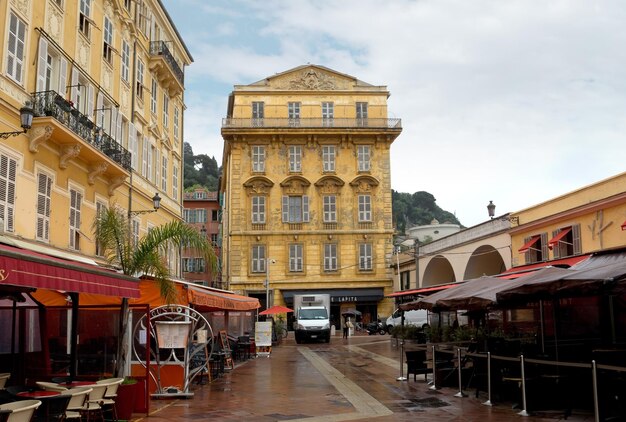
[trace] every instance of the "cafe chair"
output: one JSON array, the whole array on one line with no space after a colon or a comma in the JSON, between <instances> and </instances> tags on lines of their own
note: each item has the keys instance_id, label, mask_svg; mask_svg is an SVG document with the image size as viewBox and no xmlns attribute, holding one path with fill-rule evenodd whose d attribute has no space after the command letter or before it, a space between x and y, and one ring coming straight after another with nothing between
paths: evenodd
<instances>
[{"instance_id":1,"label":"cafe chair","mask_svg":"<svg viewBox=\"0 0 626 422\"><path fill-rule=\"evenodd\" d=\"M419 374L424 374L425 378L425 381L427 381L427 374L432 372L432 368L429 368L427 363L426 350L420 350L418 351L406 351L407 376L413 373L414 377L414 381L416 381L416 376Z\"/></svg>"},{"instance_id":2,"label":"cafe chair","mask_svg":"<svg viewBox=\"0 0 626 422\"><path fill-rule=\"evenodd\" d=\"M4 390L6 384L11 374L9 373L0 373L0 390Z\"/></svg>"},{"instance_id":3,"label":"cafe chair","mask_svg":"<svg viewBox=\"0 0 626 422\"><path fill-rule=\"evenodd\" d=\"M9 417L12 412L12 410L8 409L0 409L0 422L7 422Z\"/></svg>"},{"instance_id":4,"label":"cafe chair","mask_svg":"<svg viewBox=\"0 0 626 422\"><path fill-rule=\"evenodd\" d=\"M95 384L91 386L92 391L89 392L87 400L80 414L87 414L87 420L91 420L92 415L97 417L104 422L103 408L102 407L105 394L109 384L101 383L99 384Z\"/></svg>"},{"instance_id":5,"label":"cafe chair","mask_svg":"<svg viewBox=\"0 0 626 422\"><path fill-rule=\"evenodd\" d=\"M44 390L49 391L61 392L62 393L68 390L64 387L58 384L51 382L37 381L36 384L38 387Z\"/></svg>"},{"instance_id":6,"label":"cafe chair","mask_svg":"<svg viewBox=\"0 0 626 422\"><path fill-rule=\"evenodd\" d=\"M100 384L107 384L108 386L102 401L103 410L111 410L114 420L117 421L118 420L115 400L117 397L117 392L119 385L123 382L124 378L110 378L108 379L100 380L95 383Z\"/></svg>"},{"instance_id":7,"label":"cafe chair","mask_svg":"<svg viewBox=\"0 0 626 422\"><path fill-rule=\"evenodd\" d=\"M72 395L67 406L65 417L66 420L76 420L74 419L82 420L82 414L81 414L84 410L88 394L92 391L92 387L78 387L67 390L64 394Z\"/></svg>"},{"instance_id":8,"label":"cafe chair","mask_svg":"<svg viewBox=\"0 0 626 422\"><path fill-rule=\"evenodd\" d=\"M38 400L23 400L0 405L0 410L12 410L7 419L7 422L29 422L32 420L35 410L40 406L42 402Z\"/></svg>"}]
</instances>

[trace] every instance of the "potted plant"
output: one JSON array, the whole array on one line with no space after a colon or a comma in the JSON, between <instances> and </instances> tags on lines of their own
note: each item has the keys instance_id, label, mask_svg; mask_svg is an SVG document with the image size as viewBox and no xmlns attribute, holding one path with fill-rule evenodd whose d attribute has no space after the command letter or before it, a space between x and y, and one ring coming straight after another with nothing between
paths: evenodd
<instances>
[{"instance_id":1,"label":"potted plant","mask_svg":"<svg viewBox=\"0 0 626 422\"><path fill-rule=\"evenodd\" d=\"M130 420L134 409L137 391L138 381L131 377L126 377L122 383L118 388L117 392L117 396L115 400L118 420Z\"/></svg>"}]
</instances>

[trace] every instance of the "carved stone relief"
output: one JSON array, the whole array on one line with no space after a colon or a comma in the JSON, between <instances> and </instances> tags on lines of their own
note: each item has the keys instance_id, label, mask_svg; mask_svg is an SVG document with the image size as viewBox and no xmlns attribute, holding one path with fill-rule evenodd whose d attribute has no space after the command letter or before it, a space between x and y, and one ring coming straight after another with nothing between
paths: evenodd
<instances>
[{"instance_id":1,"label":"carved stone relief","mask_svg":"<svg viewBox=\"0 0 626 422\"><path fill-rule=\"evenodd\" d=\"M80 152L81 148L80 144L74 144L70 145L66 145L62 147L61 151L62 153L60 158L59 167L62 169L66 169L70 160L78 156Z\"/></svg>"},{"instance_id":2,"label":"carved stone relief","mask_svg":"<svg viewBox=\"0 0 626 422\"><path fill-rule=\"evenodd\" d=\"M13 0L11 2L18 11L24 16L29 16L30 5L30 1L28 0Z\"/></svg>"},{"instance_id":3,"label":"carved stone relief","mask_svg":"<svg viewBox=\"0 0 626 422\"><path fill-rule=\"evenodd\" d=\"M49 139L53 132L53 128L51 125L47 125L43 127L41 126L35 127L28 131L29 143L29 148L30 152L34 153L38 152L39 145Z\"/></svg>"},{"instance_id":4,"label":"carved stone relief","mask_svg":"<svg viewBox=\"0 0 626 422\"><path fill-rule=\"evenodd\" d=\"M48 7L48 18L45 23L45 29L51 36L54 39L58 42L60 41L62 33L62 27L63 17L61 11L54 7Z\"/></svg>"},{"instance_id":5,"label":"carved stone relief","mask_svg":"<svg viewBox=\"0 0 626 422\"><path fill-rule=\"evenodd\" d=\"M89 43L80 36L77 37L78 43L78 60L79 64L83 69L88 70L88 62L90 46Z\"/></svg>"},{"instance_id":6,"label":"carved stone relief","mask_svg":"<svg viewBox=\"0 0 626 422\"><path fill-rule=\"evenodd\" d=\"M340 79L334 76L313 68L308 68L292 75L288 75L284 78L280 78L271 82L272 86L279 89L300 90L330 90L347 89L351 85L349 81Z\"/></svg>"}]
</instances>

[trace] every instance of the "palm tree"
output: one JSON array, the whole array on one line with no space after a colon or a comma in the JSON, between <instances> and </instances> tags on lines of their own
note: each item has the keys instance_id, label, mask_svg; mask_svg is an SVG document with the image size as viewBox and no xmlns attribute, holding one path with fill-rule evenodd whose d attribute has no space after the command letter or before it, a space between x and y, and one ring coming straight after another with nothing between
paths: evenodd
<instances>
[{"instance_id":1,"label":"palm tree","mask_svg":"<svg viewBox=\"0 0 626 422\"><path fill-rule=\"evenodd\" d=\"M184 247L193 249L204 257L210 268L216 269L217 260L213 247L206 237L192 227L179 220L172 221L152 229L144 236L137 240L132 236L129 219L122 210L117 207L111 207L102 211L93 222L93 230L101 252L108 262L120 268L123 274L137 277L148 275L159 285L161 294L167 303L176 303L176 289L171 276L166 258L168 249ZM122 298L118 342L116 376L123 376L127 353L127 345L125 341L129 320L129 305L128 298Z\"/></svg>"}]
</instances>

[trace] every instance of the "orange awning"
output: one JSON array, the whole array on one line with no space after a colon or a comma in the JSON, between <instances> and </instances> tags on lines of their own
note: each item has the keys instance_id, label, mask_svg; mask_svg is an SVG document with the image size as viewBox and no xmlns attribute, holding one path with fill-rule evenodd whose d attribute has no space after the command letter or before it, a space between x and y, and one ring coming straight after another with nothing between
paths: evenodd
<instances>
[{"instance_id":1,"label":"orange awning","mask_svg":"<svg viewBox=\"0 0 626 422\"><path fill-rule=\"evenodd\" d=\"M568 234L571 230L571 226L567 228L562 230L556 235L548 242L548 247L551 249L560 242L562 238Z\"/></svg>"},{"instance_id":2,"label":"orange awning","mask_svg":"<svg viewBox=\"0 0 626 422\"><path fill-rule=\"evenodd\" d=\"M249 311L258 309L260 306L258 299L246 296L243 296L222 291L213 290L202 286L189 284L187 288L188 299L191 304L203 308L209 308L209 310Z\"/></svg>"},{"instance_id":3,"label":"orange awning","mask_svg":"<svg viewBox=\"0 0 626 422\"><path fill-rule=\"evenodd\" d=\"M532 237L531 238L531 239L522 246L519 250L520 253L524 253L532 247L541 237L540 235L536 235Z\"/></svg>"}]
</instances>

